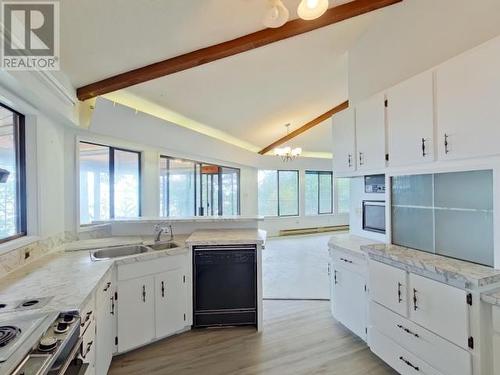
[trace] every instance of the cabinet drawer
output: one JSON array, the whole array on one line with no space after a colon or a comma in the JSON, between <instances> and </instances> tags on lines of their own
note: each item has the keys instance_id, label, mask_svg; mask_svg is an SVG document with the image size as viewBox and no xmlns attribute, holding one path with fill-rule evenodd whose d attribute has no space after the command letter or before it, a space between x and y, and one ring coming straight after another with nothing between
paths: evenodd
<instances>
[{"instance_id":1,"label":"cabinet drawer","mask_svg":"<svg viewBox=\"0 0 500 375\"><path fill-rule=\"evenodd\" d=\"M118 265L117 278L119 281L133 279L148 275L152 275L171 270L173 270L187 266L189 262L189 253L176 255L168 256L155 259L148 260L140 262L135 262L130 264Z\"/></svg>"},{"instance_id":2,"label":"cabinet drawer","mask_svg":"<svg viewBox=\"0 0 500 375\"><path fill-rule=\"evenodd\" d=\"M403 375L413 375L417 374L434 375L444 375L421 359L398 345L392 340L388 338L377 330L370 327L369 334L369 338L370 350L378 356L398 372Z\"/></svg>"},{"instance_id":3,"label":"cabinet drawer","mask_svg":"<svg viewBox=\"0 0 500 375\"><path fill-rule=\"evenodd\" d=\"M410 291L410 319L421 326L426 328L444 338L465 349L468 349L469 327L469 306L467 303L467 292L463 290L417 275L411 273L409 278Z\"/></svg>"},{"instance_id":4,"label":"cabinet drawer","mask_svg":"<svg viewBox=\"0 0 500 375\"><path fill-rule=\"evenodd\" d=\"M407 275L406 271L373 260L369 260L369 292L370 298L391 310L403 316L408 317L408 302L407 289Z\"/></svg>"},{"instance_id":5,"label":"cabinet drawer","mask_svg":"<svg viewBox=\"0 0 500 375\"><path fill-rule=\"evenodd\" d=\"M93 297L92 296L85 306L80 312L81 321L80 326L80 332L83 333L88 329L91 324L95 319L95 298Z\"/></svg>"},{"instance_id":6,"label":"cabinet drawer","mask_svg":"<svg viewBox=\"0 0 500 375\"><path fill-rule=\"evenodd\" d=\"M468 351L464 350L442 338L376 303L372 302L370 305L370 323L375 329L396 342L400 346L419 357L444 374L449 375L472 375L472 369L471 356Z\"/></svg>"},{"instance_id":7,"label":"cabinet drawer","mask_svg":"<svg viewBox=\"0 0 500 375\"><path fill-rule=\"evenodd\" d=\"M350 271L355 272L365 277L367 270L367 262L365 258L360 256L356 256L344 251L338 250L334 250L332 253L332 261L338 265Z\"/></svg>"}]
</instances>

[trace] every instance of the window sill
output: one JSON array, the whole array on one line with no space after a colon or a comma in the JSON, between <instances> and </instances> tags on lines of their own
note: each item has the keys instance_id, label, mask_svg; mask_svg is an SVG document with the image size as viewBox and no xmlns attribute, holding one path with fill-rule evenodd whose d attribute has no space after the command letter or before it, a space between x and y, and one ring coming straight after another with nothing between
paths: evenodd
<instances>
[{"instance_id":1,"label":"window sill","mask_svg":"<svg viewBox=\"0 0 500 375\"><path fill-rule=\"evenodd\" d=\"M40 240L40 237L36 236L26 236L1 244L0 245L0 255L3 255L8 253L36 242Z\"/></svg>"}]
</instances>

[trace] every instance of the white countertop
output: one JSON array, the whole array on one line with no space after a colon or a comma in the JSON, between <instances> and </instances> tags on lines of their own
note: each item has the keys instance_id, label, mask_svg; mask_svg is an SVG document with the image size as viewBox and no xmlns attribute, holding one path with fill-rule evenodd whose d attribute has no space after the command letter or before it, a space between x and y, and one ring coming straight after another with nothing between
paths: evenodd
<instances>
[{"instance_id":1,"label":"white countertop","mask_svg":"<svg viewBox=\"0 0 500 375\"><path fill-rule=\"evenodd\" d=\"M118 218L93 222L93 224L120 223L141 223L145 224L166 223L200 223L223 222L238 222L259 221L263 221L265 217L259 216L241 216L204 216L182 217L148 217L126 218Z\"/></svg>"},{"instance_id":2,"label":"white countertop","mask_svg":"<svg viewBox=\"0 0 500 375\"><path fill-rule=\"evenodd\" d=\"M371 258L406 270L462 289L474 289L498 283L500 283L500 271L489 267L424 252L395 245L377 244L379 245L368 245L361 247L366 251Z\"/></svg>"},{"instance_id":3,"label":"white countertop","mask_svg":"<svg viewBox=\"0 0 500 375\"><path fill-rule=\"evenodd\" d=\"M264 245L266 238L266 231L257 229L225 229L221 230L197 230L190 235L186 241L187 245L215 245L248 244L253 244Z\"/></svg>"},{"instance_id":4,"label":"white countertop","mask_svg":"<svg viewBox=\"0 0 500 375\"><path fill-rule=\"evenodd\" d=\"M379 242L362 237L350 234L351 233L339 233L341 234L336 234L331 237L328 243L330 249L338 249L354 253L360 255L364 256L368 253L361 247L363 246L380 243Z\"/></svg>"}]
</instances>

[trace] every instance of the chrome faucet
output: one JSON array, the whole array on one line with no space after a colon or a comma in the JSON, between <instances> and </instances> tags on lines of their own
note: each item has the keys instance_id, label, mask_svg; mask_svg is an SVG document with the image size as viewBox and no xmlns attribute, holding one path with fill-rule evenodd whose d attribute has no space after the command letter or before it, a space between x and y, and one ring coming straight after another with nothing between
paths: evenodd
<instances>
[{"instance_id":1,"label":"chrome faucet","mask_svg":"<svg viewBox=\"0 0 500 375\"><path fill-rule=\"evenodd\" d=\"M168 231L170 234L170 241L174 241L174 236L173 232L172 225L160 224L156 224L154 227L154 235L155 237L154 242L157 243L161 242L161 238L162 234Z\"/></svg>"}]
</instances>

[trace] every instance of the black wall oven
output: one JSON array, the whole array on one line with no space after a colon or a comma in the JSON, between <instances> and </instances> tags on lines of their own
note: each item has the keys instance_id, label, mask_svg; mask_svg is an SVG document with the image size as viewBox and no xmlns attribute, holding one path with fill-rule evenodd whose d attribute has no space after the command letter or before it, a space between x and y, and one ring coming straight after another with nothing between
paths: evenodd
<instances>
[{"instance_id":1,"label":"black wall oven","mask_svg":"<svg viewBox=\"0 0 500 375\"><path fill-rule=\"evenodd\" d=\"M363 202L363 230L384 234L386 231L385 206L385 201L371 201L367 200Z\"/></svg>"},{"instance_id":2,"label":"black wall oven","mask_svg":"<svg viewBox=\"0 0 500 375\"><path fill-rule=\"evenodd\" d=\"M218 245L216 246L195 246L193 250L193 274L194 278L193 297L193 325L198 328L202 327L248 325L257 325L257 251L255 245Z\"/></svg>"}]
</instances>

